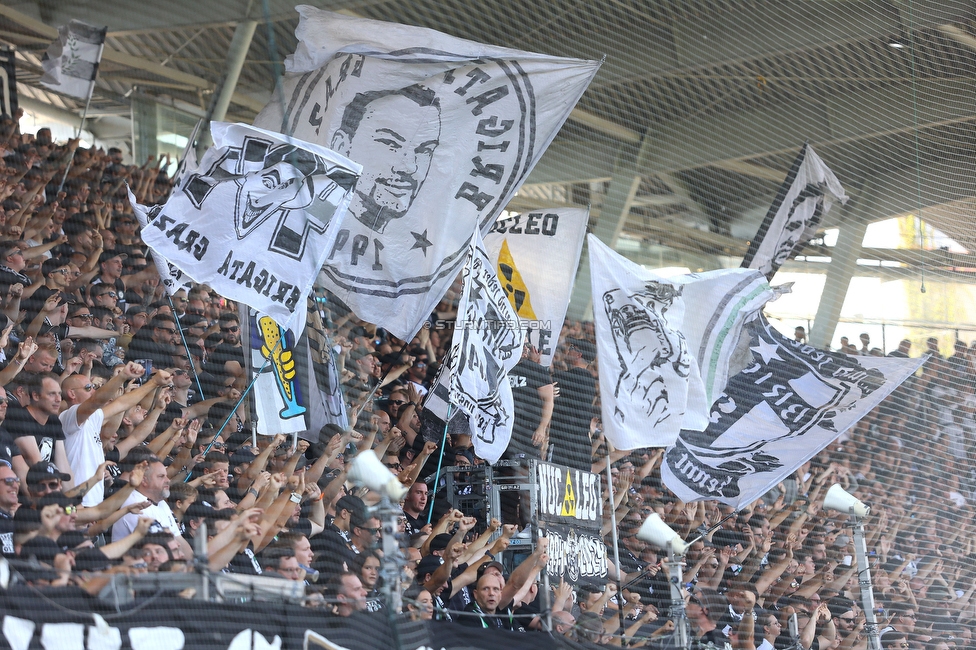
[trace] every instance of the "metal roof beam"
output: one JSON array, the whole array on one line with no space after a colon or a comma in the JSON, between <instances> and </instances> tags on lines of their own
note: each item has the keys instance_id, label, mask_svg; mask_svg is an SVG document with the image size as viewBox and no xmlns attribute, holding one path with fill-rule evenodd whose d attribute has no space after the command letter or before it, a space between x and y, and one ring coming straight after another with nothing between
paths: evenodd
<instances>
[{"instance_id":1,"label":"metal roof beam","mask_svg":"<svg viewBox=\"0 0 976 650\"><path fill-rule=\"evenodd\" d=\"M156 62L134 56L106 46L103 51L103 59L128 67L142 70L176 82L200 89L212 89L215 84L203 78L164 66ZM20 25L31 30L40 35L51 40L57 38L57 29L12 8L5 5L0 5L0 14ZM235 92L232 99L233 102L255 111L260 111L266 102Z\"/></svg>"}]
</instances>

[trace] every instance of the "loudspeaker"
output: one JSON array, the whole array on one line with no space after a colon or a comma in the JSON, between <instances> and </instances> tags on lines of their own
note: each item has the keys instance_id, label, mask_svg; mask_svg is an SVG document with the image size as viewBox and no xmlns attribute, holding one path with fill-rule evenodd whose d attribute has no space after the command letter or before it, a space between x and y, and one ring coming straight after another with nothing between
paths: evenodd
<instances>
[{"instance_id":1,"label":"loudspeaker","mask_svg":"<svg viewBox=\"0 0 976 650\"><path fill-rule=\"evenodd\" d=\"M870 508L852 495L847 492L838 484L834 484L828 491L824 499L823 506L824 508L855 515L859 517L866 517L870 511Z\"/></svg>"},{"instance_id":2,"label":"loudspeaker","mask_svg":"<svg viewBox=\"0 0 976 650\"><path fill-rule=\"evenodd\" d=\"M688 545L679 537L677 533L666 524L657 513L652 513L645 521L642 525L636 536L640 540L645 541L662 550L667 550L669 542L671 545L671 549L675 555L683 555Z\"/></svg>"},{"instance_id":3,"label":"loudspeaker","mask_svg":"<svg viewBox=\"0 0 976 650\"><path fill-rule=\"evenodd\" d=\"M407 490L391 472L379 459L372 450L367 450L356 455L347 474L347 480L355 484L361 484L376 492L384 494L394 501L399 501L406 494Z\"/></svg>"}]
</instances>

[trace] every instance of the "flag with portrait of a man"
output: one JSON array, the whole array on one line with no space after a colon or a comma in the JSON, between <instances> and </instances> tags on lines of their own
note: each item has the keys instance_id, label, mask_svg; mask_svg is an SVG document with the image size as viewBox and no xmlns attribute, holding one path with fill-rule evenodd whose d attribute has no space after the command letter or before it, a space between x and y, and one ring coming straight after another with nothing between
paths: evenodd
<instances>
[{"instance_id":1,"label":"flag with portrait of a man","mask_svg":"<svg viewBox=\"0 0 976 650\"><path fill-rule=\"evenodd\" d=\"M421 28L345 16L299 5L298 47L286 60L286 73L280 90L255 120L254 124L330 148L364 167L345 219L333 225L335 238L324 259L322 282L360 317L381 325L397 337L409 340L424 322L464 264L470 239L476 230L486 233L532 170L598 70L600 62L555 57L480 44Z\"/></svg>"}]
</instances>

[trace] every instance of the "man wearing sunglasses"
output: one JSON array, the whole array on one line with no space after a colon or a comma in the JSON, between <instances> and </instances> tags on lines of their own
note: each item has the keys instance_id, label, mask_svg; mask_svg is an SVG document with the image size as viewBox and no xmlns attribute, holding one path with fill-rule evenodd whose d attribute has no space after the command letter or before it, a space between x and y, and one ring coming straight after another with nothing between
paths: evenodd
<instances>
[{"instance_id":1,"label":"man wearing sunglasses","mask_svg":"<svg viewBox=\"0 0 976 650\"><path fill-rule=\"evenodd\" d=\"M14 523L13 516L19 504L18 495L21 480L12 469L10 465L4 462L0 462L0 553L5 556L15 556L13 537L14 533Z\"/></svg>"},{"instance_id":2,"label":"man wearing sunglasses","mask_svg":"<svg viewBox=\"0 0 976 650\"><path fill-rule=\"evenodd\" d=\"M218 375L229 375L235 377L242 377L244 366L244 357L239 318L234 312L222 312L218 320L222 341L208 358L208 370Z\"/></svg>"},{"instance_id":3,"label":"man wearing sunglasses","mask_svg":"<svg viewBox=\"0 0 976 650\"><path fill-rule=\"evenodd\" d=\"M134 362L128 362L122 370L100 388L96 390L88 377L81 374L70 375L62 384L62 399L67 408L58 415L64 430L66 454L74 475L79 481L93 476L105 459L100 434L101 429L106 419L122 413L139 403L157 389L171 383L171 375L164 371L157 372L152 378L137 389L120 394L121 389L129 381L143 376L145 368ZM104 483L97 480L91 490L83 496L82 504L89 507L99 504L104 499Z\"/></svg>"},{"instance_id":4,"label":"man wearing sunglasses","mask_svg":"<svg viewBox=\"0 0 976 650\"><path fill-rule=\"evenodd\" d=\"M124 312L126 308L124 293L126 287L125 282L122 278L123 261L128 256L124 253L120 253L113 250L105 250L100 254L98 263L100 272L92 281L92 287L89 291L89 296L94 297L94 286L104 285L116 293L116 306ZM129 281L135 276L126 276Z\"/></svg>"}]
</instances>

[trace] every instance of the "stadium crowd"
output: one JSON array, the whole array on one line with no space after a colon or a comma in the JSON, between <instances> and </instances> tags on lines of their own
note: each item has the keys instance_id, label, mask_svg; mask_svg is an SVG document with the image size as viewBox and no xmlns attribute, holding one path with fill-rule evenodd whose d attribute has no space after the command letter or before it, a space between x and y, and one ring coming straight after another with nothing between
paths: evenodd
<instances>
[{"instance_id":1,"label":"stadium crowd","mask_svg":"<svg viewBox=\"0 0 976 650\"><path fill-rule=\"evenodd\" d=\"M610 455L613 501L604 480L603 534L612 547L612 528L619 533L619 567L611 562L606 580L545 585L539 578L549 561L545 537L521 554L506 551L514 538L528 534L533 514L516 498L491 518L450 508L438 466L481 466L463 426L449 431L423 413L423 401L451 340L450 331L427 328L407 343L359 320L332 297L319 292L309 305L338 361L350 428L328 425L292 446L290 436L252 438L242 328L236 307L204 285L167 297L141 239L125 188L147 205L164 201L173 186L160 161L123 165L121 153L54 144L48 130L22 135L15 120L0 117L0 234L0 356L0 547L24 581L38 589L73 589L96 598L112 574L193 571L193 548L205 529L210 571L278 577L304 584L307 606L334 617L367 617L383 611L381 521L371 509L379 496L345 480L354 456L371 449L408 489L400 522L404 606L400 616L541 634L551 613L552 632L601 644L636 646L665 642L673 628L667 566L660 552L635 536L642 522L655 511L690 544L683 573L687 615L696 644L741 650L849 650L868 647L852 538L846 517L821 508L825 490L835 481L873 507L865 526L884 649L955 650L971 647L976 614L972 497L976 489L972 355L962 342L947 360L931 349L924 368L855 428L758 501L738 512L715 502L681 503L661 484L659 448L618 452L608 447L600 427L593 332L587 323L566 323L552 370L539 365L538 351L528 346L510 378L518 411L507 460L535 458L603 474ZM456 286L432 317L450 321Z\"/></svg>"}]
</instances>

